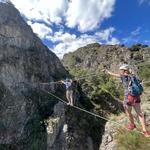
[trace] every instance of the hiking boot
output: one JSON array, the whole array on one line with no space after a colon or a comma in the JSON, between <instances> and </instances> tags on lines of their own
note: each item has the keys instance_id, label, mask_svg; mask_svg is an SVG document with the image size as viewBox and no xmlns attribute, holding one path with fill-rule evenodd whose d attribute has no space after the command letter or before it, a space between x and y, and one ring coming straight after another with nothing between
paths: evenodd
<instances>
[{"instance_id":1,"label":"hiking boot","mask_svg":"<svg viewBox=\"0 0 150 150\"><path fill-rule=\"evenodd\" d=\"M150 133L147 131L143 131L144 136L146 137L150 137Z\"/></svg>"},{"instance_id":2,"label":"hiking boot","mask_svg":"<svg viewBox=\"0 0 150 150\"><path fill-rule=\"evenodd\" d=\"M135 124L130 124L126 126L127 129L132 130L137 127L136 126Z\"/></svg>"}]
</instances>

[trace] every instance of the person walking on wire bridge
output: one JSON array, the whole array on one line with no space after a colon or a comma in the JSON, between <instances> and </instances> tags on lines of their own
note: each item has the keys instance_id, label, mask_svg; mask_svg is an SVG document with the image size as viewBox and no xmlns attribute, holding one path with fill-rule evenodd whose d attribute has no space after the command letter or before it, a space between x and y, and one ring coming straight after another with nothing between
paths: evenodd
<instances>
[{"instance_id":1,"label":"person walking on wire bridge","mask_svg":"<svg viewBox=\"0 0 150 150\"><path fill-rule=\"evenodd\" d=\"M124 106L125 112L128 117L130 123L125 127L128 129L132 130L137 127L136 126L134 122L134 120L131 110L132 112L132 107L133 107L138 116L139 119L142 126L142 130L145 137L150 137L150 133L147 131L146 126L145 119L143 114L141 110L141 106L140 104L141 100L140 95L142 94L143 90L142 85L141 85L139 80L136 76L131 74L129 70L130 70L129 66L128 65L124 65L119 68L120 69L120 73L118 74L113 73L105 69L106 73L107 73L112 76L115 77L121 78L122 83L124 88Z\"/></svg>"},{"instance_id":2,"label":"person walking on wire bridge","mask_svg":"<svg viewBox=\"0 0 150 150\"><path fill-rule=\"evenodd\" d=\"M72 79L68 79L68 77L64 82L63 80L59 82L63 83L66 87L66 97L68 101L68 105L69 105L73 106L74 96L74 92L76 89L76 87L74 81Z\"/></svg>"}]
</instances>

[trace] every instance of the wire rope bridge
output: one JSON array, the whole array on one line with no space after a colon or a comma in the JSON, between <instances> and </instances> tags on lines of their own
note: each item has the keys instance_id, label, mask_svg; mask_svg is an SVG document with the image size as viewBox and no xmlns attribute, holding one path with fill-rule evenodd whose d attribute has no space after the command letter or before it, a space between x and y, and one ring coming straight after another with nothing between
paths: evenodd
<instances>
[{"instance_id":1,"label":"wire rope bridge","mask_svg":"<svg viewBox=\"0 0 150 150\"><path fill-rule=\"evenodd\" d=\"M51 92L44 89L40 89L40 90L49 95L55 98L59 101L63 103L65 104L63 105L67 105L67 106L78 110L88 114L89 115L90 115L97 118L110 122L114 123L114 124L118 125L123 128L127 130L130 130L128 129L120 124L120 123L117 122L105 117L94 113L89 111L77 106L73 105L69 105L69 106L67 104L66 100L63 99L59 97ZM90 77L93 76L99 76L96 74L89 74L89 75L83 76L76 79L76 80L80 80L88 78L90 76ZM47 85L53 84L57 84L61 82L60 81L56 81L57 82L42 83L37 83L39 84L44 85L48 84ZM116 99L118 101L123 103L123 101L112 95L112 97ZM33 84L29 83L21 82L24 83L30 86L31 87L33 87L34 83ZM133 130L139 133L143 134L144 133L138 130ZM110 94L111 94L110 92L104 89L101 89Z\"/></svg>"}]
</instances>

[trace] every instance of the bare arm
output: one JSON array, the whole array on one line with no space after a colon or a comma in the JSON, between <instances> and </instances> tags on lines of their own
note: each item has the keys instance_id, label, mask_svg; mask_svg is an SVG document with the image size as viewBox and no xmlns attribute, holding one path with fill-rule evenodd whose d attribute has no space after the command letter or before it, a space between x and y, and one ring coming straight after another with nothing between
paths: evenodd
<instances>
[{"instance_id":1,"label":"bare arm","mask_svg":"<svg viewBox=\"0 0 150 150\"><path fill-rule=\"evenodd\" d=\"M60 83L65 84L65 81L61 80Z\"/></svg>"},{"instance_id":2,"label":"bare arm","mask_svg":"<svg viewBox=\"0 0 150 150\"><path fill-rule=\"evenodd\" d=\"M114 77L118 77L119 79L120 75L121 74L116 74L111 72L107 70L105 71L110 75Z\"/></svg>"}]
</instances>

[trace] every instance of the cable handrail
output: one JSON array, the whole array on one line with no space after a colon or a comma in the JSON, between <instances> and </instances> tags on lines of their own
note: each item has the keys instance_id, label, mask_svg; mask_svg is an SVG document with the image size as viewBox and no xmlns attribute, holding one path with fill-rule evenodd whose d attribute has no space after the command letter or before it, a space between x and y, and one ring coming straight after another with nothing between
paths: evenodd
<instances>
[{"instance_id":1,"label":"cable handrail","mask_svg":"<svg viewBox=\"0 0 150 150\"><path fill-rule=\"evenodd\" d=\"M124 127L119 123L115 121L109 119L105 117L99 115L86 110L81 108L82 107L78 107L74 105L68 105L71 107L79 110L93 116L104 120L110 122L111 122L120 126L125 129L130 131L128 128ZM67 102L65 101L61 98L52 93L47 91L43 89L42 90L42 91L56 98L62 102L66 105L67 105ZM144 133L137 130L135 130L136 132L141 133L143 134Z\"/></svg>"}]
</instances>

